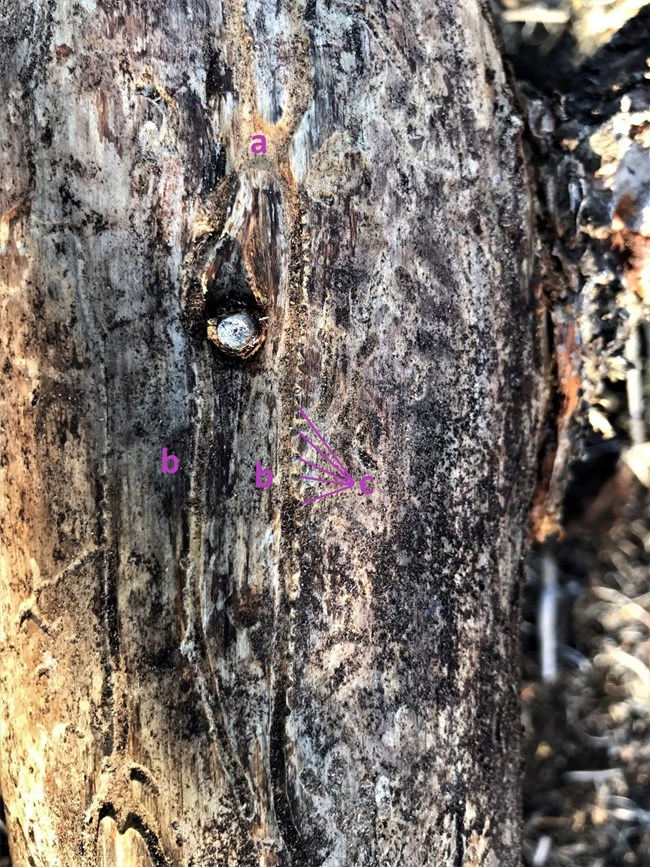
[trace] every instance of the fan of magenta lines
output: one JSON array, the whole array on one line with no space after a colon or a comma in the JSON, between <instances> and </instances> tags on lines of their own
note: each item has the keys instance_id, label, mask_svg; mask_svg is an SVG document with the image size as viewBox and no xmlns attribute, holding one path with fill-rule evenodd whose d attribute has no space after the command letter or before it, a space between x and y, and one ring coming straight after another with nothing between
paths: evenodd
<instances>
[{"instance_id":1,"label":"fan of magenta lines","mask_svg":"<svg viewBox=\"0 0 650 867\"><path fill-rule=\"evenodd\" d=\"M313 471L317 472L322 475L300 475L302 480L323 484L323 492L303 501L302 506L355 487L355 481L348 471L343 461L332 449L308 415L302 408L298 408L299 413L309 426L311 432L310 436L302 432L299 434L317 454L319 458L318 464L299 456L299 460Z\"/></svg>"}]
</instances>

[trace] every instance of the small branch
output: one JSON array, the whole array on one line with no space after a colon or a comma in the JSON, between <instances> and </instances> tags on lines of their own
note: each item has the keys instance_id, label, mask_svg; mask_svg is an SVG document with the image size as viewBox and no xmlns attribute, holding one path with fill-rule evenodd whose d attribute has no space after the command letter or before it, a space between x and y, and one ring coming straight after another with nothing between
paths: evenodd
<instances>
[{"instance_id":1,"label":"small branch","mask_svg":"<svg viewBox=\"0 0 650 867\"><path fill-rule=\"evenodd\" d=\"M638 327L633 327L630 335L625 344L625 358L632 365L627 372L626 382L628 405L630 417L630 437L633 447L645 443L644 401L640 334Z\"/></svg>"},{"instance_id":2,"label":"small branch","mask_svg":"<svg viewBox=\"0 0 650 867\"><path fill-rule=\"evenodd\" d=\"M555 681L557 674L557 608L559 591L557 579L557 564L554 558L547 553L541 558L542 586L539 600L538 621L538 635L540 646L540 652L541 676L543 681L549 683Z\"/></svg>"}]
</instances>

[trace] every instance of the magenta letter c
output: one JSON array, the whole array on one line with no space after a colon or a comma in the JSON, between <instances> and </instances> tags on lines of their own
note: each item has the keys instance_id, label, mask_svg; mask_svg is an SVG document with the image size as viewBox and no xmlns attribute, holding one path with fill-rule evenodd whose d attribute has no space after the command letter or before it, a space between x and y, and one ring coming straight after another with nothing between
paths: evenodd
<instances>
[{"instance_id":1,"label":"magenta letter c","mask_svg":"<svg viewBox=\"0 0 650 867\"><path fill-rule=\"evenodd\" d=\"M366 475L361 478L359 482L359 487L361 491L364 495L370 495L374 493L374 489L366 488L366 480L372 481L375 477L371 475Z\"/></svg>"}]
</instances>

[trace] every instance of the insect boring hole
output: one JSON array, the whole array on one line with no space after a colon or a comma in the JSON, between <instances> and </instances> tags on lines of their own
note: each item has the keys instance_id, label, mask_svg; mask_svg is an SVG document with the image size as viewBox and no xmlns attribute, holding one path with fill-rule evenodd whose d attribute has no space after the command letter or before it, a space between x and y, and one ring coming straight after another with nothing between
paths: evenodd
<instances>
[{"instance_id":1,"label":"insect boring hole","mask_svg":"<svg viewBox=\"0 0 650 867\"><path fill-rule=\"evenodd\" d=\"M206 335L216 348L228 356L240 358L249 358L259 350L266 336L266 317L253 292L239 243L231 237L224 237L219 242L210 261L205 268L202 277L204 300L204 315L206 323Z\"/></svg>"},{"instance_id":2,"label":"insect boring hole","mask_svg":"<svg viewBox=\"0 0 650 867\"><path fill-rule=\"evenodd\" d=\"M228 292L218 285L215 291L207 291L205 299L204 315L206 326L206 336L215 347L228 356L242 358L249 358L259 350L265 339L267 318L250 290L246 293Z\"/></svg>"}]
</instances>

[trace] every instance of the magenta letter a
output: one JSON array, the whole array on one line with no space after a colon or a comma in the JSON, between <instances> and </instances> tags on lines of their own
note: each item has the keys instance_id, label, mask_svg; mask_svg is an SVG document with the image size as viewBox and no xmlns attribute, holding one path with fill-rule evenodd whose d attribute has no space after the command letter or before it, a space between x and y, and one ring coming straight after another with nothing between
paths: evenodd
<instances>
[{"instance_id":1,"label":"magenta letter a","mask_svg":"<svg viewBox=\"0 0 650 867\"><path fill-rule=\"evenodd\" d=\"M260 134L251 136L253 143L251 146L251 152L255 154L266 154L266 137Z\"/></svg>"}]
</instances>

